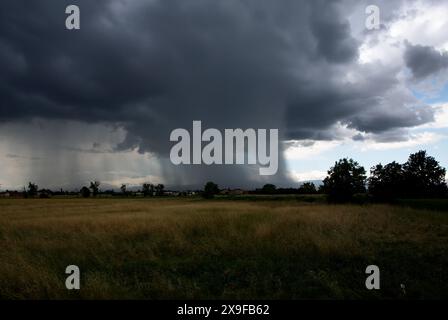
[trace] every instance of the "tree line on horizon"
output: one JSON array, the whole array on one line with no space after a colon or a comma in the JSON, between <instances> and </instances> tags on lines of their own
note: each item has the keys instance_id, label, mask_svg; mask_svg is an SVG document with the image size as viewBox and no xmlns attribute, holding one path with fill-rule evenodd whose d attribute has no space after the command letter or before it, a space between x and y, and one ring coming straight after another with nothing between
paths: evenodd
<instances>
[{"instance_id":1,"label":"tree line on horizon","mask_svg":"<svg viewBox=\"0 0 448 320\"><path fill-rule=\"evenodd\" d=\"M349 202L360 196L366 196L377 201L391 201L402 198L439 198L448 196L448 189L445 179L446 171L434 157L427 155L426 151L421 150L410 155L407 161L403 165L394 161L385 165L380 163L370 168L370 176L367 177L365 168L351 158L344 158L339 160L328 170L327 176L318 188L313 182L306 182L297 188L278 188L273 184L265 184L262 188L249 191L249 193L270 195L281 194L326 194L329 202ZM83 197L95 197L101 194L108 194L128 196L137 194L127 190L127 185L121 184L121 193L117 193L112 190L101 192L99 188L101 184L97 181L91 181L89 187L83 186L78 193ZM143 183L141 189L136 192L146 197L165 195L165 185L159 184ZM28 189L24 188L23 195L27 197L45 196L55 193L45 189L39 190L37 184L29 182ZM204 198L212 198L221 191L216 183L209 181L205 185L201 193ZM60 195L65 193L61 190Z\"/></svg>"},{"instance_id":2,"label":"tree line on horizon","mask_svg":"<svg viewBox=\"0 0 448 320\"><path fill-rule=\"evenodd\" d=\"M85 198L91 197L95 197L101 194L117 195L128 196L132 195L136 192L128 191L126 184L122 184L120 188L121 192L122 193L118 193L113 190L100 191L100 187L101 183L95 179L95 181L91 181L89 186L83 186L78 192L70 191L65 191L62 189L59 191L53 191L49 189L40 189L36 183L29 182L28 187L24 188L22 192L12 191L12 192L18 194L22 194L26 198L32 198L36 197L45 198L49 197L51 195L71 195L78 194ZM165 190L165 186L163 184L159 184L155 185L150 183L144 183L141 188L143 189L136 191L146 197L149 196L160 196L164 195ZM11 192L7 190L6 192Z\"/></svg>"},{"instance_id":3,"label":"tree line on horizon","mask_svg":"<svg viewBox=\"0 0 448 320\"><path fill-rule=\"evenodd\" d=\"M327 194L330 201L339 202L345 202L352 201L356 194L369 194L374 200L385 201L392 201L401 198L438 198L447 196L448 190L445 179L446 171L434 157L427 155L426 151L421 150L410 155L407 161L403 165L394 161L386 165L378 164L371 168L369 177L367 178L365 169L352 159L345 158L340 160L328 171L328 175L323 182L322 191Z\"/></svg>"},{"instance_id":4,"label":"tree line on horizon","mask_svg":"<svg viewBox=\"0 0 448 320\"><path fill-rule=\"evenodd\" d=\"M370 197L374 200L381 201L391 201L402 198L439 198L448 196L448 188L445 179L446 171L435 158L427 155L426 151L421 150L410 155L407 161L403 165L394 161L385 165L381 163L374 166L370 169L370 176L367 177L365 168L353 159L345 158L339 160L327 171L327 177L323 180L323 184L317 188L312 182L306 182L296 190L296 193L303 194L326 194L329 202L348 202L353 201L356 196L362 195ZM273 184L265 184L262 189L258 189L260 193L267 194L281 194L286 189L277 189Z\"/></svg>"},{"instance_id":5,"label":"tree line on horizon","mask_svg":"<svg viewBox=\"0 0 448 320\"><path fill-rule=\"evenodd\" d=\"M143 183L142 188L138 193L142 193L144 197L153 196L163 196L165 187L163 184L159 184L155 185L150 183ZM96 196L98 195L99 191L100 182L96 181L90 183L90 187L85 186L81 188L80 193L84 198L90 197L91 195ZM121 195L127 196L133 194L129 190L128 192L126 184L122 184L120 188L121 192ZM108 192L111 193L113 192Z\"/></svg>"}]
</instances>

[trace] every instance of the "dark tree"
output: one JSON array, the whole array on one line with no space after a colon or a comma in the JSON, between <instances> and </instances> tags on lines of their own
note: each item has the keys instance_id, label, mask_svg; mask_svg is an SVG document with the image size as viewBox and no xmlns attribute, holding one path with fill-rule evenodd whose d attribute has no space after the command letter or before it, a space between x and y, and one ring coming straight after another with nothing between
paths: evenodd
<instances>
[{"instance_id":1,"label":"dark tree","mask_svg":"<svg viewBox=\"0 0 448 320\"><path fill-rule=\"evenodd\" d=\"M126 195L127 188L126 184L122 184L120 188L122 193L124 194L122 195Z\"/></svg>"},{"instance_id":2,"label":"dark tree","mask_svg":"<svg viewBox=\"0 0 448 320\"><path fill-rule=\"evenodd\" d=\"M142 189L144 196L153 196L155 188L153 184L145 183L144 183L142 187Z\"/></svg>"},{"instance_id":3,"label":"dark tree","mask_svg":"<svg viewBox=\"0 0 448 320\"><path fill-rule=\"evenodd\" d=\"M37 196L38 192L38 185L34 183L29 182L28 186L28 190L26 192L28 196L33 197Z\"/></svg>"},{"instance_id":4,"label":"dark tree","mask_svg":"<svg viewBox=\"0 0 448 320\"><path fill-rule=\"evenodd\" d=\"M94 181L90 183L90 189L92 190L93 196L95 196L99 193L99 189L100 183L99 181Z\"/></svg>"},{"instance_id":5,"label":"dark tree","mask_svg":"<svg viewBox=\"0 0 448 320\"><path fill-rule=\"evenodd\" d=\"M212 182L207 182L204 187L204 192L203 190L202 196L207 199L211 199L214 198L215 195L219 193L219 190L218 185Z\"/></svg>"},{"instance_id":6,"label":"dark tree","mask_svg":"<svg viewBox=\"0 0 448 320\"><path fill-rule=\"evenodd\" d=\"M407 162L403 165L405 192L408 197L437 197L446 194L447 185L446 187L445 176L446 172L445 168L441 167L437 161L432 156L427 156L426 151L420 151L410 155Z\"/></svg>"},{"instance_id":7,"label":"dark tree","mask_svg":"<svg viewBox=\"0 0 448 320\"><path fill-rule=\"evenodd\" d=\"M90 189L85 186L81 188L80 193L82 197L86 198L90 197L91 191L90 193Z\"/></svg>"},{"instance_id":8,"label":"dark tree","mask_svg":"<svg viewBox=\"0 0 448 320\"><path fill-rule=\"evenodd\" d=\"M404 171L402 165L394 161L384 166L381 164L375 165L377 166L371 168L371 174L368 180L369 184L369 192L375 199L383 201L388 201L396 199L404 195L404 191L405 186L404 179Z\"/></svg>"},{"instance_id":9,"label":"dark tree","mask_svg":"<svg viewBox=\"0 0 448 320\"><path fill-rule=\"evenodd\" d=\"M328 195L329 201L336 202L345 202L353 200L353 195L357 193L365 193L366 172L365 169L352 159L344 158L335 163L334 167L331 167L328 172L328 176L323 181L324 185L323 189Z\"/></svg>"},{"instance_id":10,"label":"dark tree","mask_svg":"<svg viewBox=\"0 0 448 320\"><path fill-rule=\"evenodd\" d=\"M164 185L162 184L157 184L159 185L155 186L155 191L157 196L163 196L164 194Z\"/></svg>"},{"instance_id":11,"label":"dark tree","mask_svg":"<svg viewBox=\"0 0 448 320\"><path fill-rule=\"evenodd\" d=\"M277 187L275 185L271 184L265 184L262 188L262 190L261 188L262 193L267 194L275 194L277 189Z\"/></svg>"},{"instance_id":12,"label":"dark tree","mask_svg":"<svg viewBox=\"0 0 448 320\"><path fill-rule=\"evenodd\" d=\"M314 183L310 182L305 182L299 187L298 192L301 194L313 194L317 193L317 191Z\"/></svg>"}]
</instances>

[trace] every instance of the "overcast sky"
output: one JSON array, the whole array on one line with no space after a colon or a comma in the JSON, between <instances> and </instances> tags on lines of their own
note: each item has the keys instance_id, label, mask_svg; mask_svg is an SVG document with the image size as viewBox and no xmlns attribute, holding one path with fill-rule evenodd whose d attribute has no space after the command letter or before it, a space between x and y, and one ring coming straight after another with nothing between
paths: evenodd
<instances>
[{"instance_id":1,"label":"overcast sky","mask_svg":"<svg viewBox=\"0 0 448 320\"><path fill-rule=\"evenodd\" d=\"M168 187L199 186L212 179L222 187L255 187L269 181L281 185L296 186L299 180L322 179L330 166L339 158L352 157L368 169L378 162L405 161L411 152L425 149L447 168L448 164L448 1L410 1L188 0L107 0L99 1L3 0L0 4L0 169L0 189L22 188L29 180L50 188L77 188L94 179L101 180L103 188L122 184L138 185L144 182L165 183ZM255 166L173 166L169 160L169 134L175 127L191 130L192 120L200 120L207 128L278 128L283 145L280 168L276 176L260 177ZM65 29L65 7L74 3L81 8L81 30L71 31ZM381 27L378 31L365 29L366 7L372 3L380 8Z\"/></svg>"}]
</instances>

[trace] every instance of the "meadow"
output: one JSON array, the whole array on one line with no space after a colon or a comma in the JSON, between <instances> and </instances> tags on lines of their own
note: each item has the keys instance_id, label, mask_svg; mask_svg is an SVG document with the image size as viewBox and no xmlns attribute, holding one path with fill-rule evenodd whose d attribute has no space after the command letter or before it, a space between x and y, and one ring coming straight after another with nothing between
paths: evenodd
<instances>
[{"instance_id":1,"label":"meadow","mask_svg":"<svg viewBox=\"0 0 448 320\"><path fill-rule=\"evenodd\" d=\"M245 200L162 199L0 199L0 299L277 299L448 299L448 212L388 205L333 205L281 199L258 201ZM81 290L68 291L65 287L65 267L73 264L79 266L81 273ZM378 265L381 271L381 290L367 290L365 268L371 264Z\"/></svg>"}]
</instances>

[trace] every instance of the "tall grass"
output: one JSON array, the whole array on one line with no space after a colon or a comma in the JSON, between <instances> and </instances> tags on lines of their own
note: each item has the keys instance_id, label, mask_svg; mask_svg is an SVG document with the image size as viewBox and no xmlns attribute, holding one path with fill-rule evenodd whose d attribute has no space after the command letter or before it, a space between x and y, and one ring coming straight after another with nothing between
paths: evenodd
<instances>
[{"instance_id":1,"label":"tall grass","mask_svg":"<svg viewBox=\"0 0 448 320\"><path fill-rule=\"evenodd\" d=\"M38 199L32 200L0 200L0 298L7 299L212 299L303 299L448 298L448 215L444 213L383 205L364 206L311 204L288 201L226 201L135 199ZM65 267L72 264L81 268L81 291L68 291L65 287ZM365 287L365 267L371 264L379 265L381 272L381 290L368 291Z\"/></svg>"}]
</instances>

